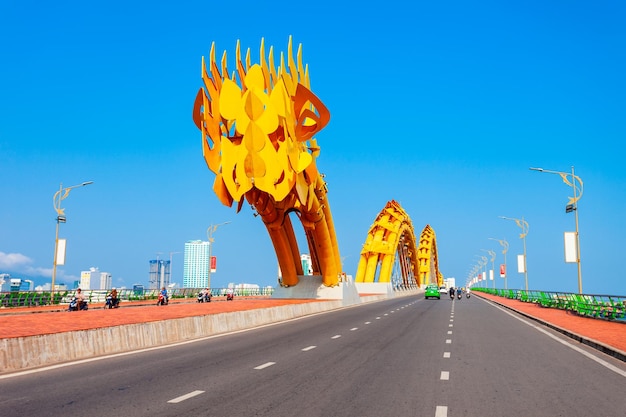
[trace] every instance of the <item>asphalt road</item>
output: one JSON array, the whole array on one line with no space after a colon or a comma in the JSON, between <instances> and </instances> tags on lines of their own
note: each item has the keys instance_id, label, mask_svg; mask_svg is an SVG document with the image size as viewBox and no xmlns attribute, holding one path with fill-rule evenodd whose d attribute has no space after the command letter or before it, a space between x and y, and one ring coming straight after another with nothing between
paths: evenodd
<instances>
[{"instance_id":1,"label":"asphalt road","mask_svg":"<svg viewBox=\"0 0 626 417\"><path fill-rule=\"evenodd\" d=\"M0 416L181 416L377 416L625 416L626 364L590 349L476 297L454 301L407 297L359 306L238 333L178 345L20 374L0 379Z\"/></svg>"}]
</instances>

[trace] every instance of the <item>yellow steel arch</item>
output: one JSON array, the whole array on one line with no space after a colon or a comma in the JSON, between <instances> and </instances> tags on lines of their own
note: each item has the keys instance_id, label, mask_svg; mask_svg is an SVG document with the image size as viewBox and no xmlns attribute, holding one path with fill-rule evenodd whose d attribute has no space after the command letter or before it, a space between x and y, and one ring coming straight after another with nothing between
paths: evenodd
<instances>
[{"instance_id":1,"label":"yellow steel arch","mask_svg":"<svg viewBox=\"0 0 626 417\"><path fill-rule=\"evenodd\" d=\"M412 224L409 216L398 203L392 200L387 203L385 207L378 215L368 231L367 237L362 249L355 279L356 283L390 282L391 278L392 267L397 258L401 272L403 285L408 287L417 285L417 271L418 262L416 241Z\"/></svg>"},{"instance_id":2,"label":"yellow steel arch","mask_svg":"<svg viewBox=\"0 0 626 417\"><path fill-rule=\"evenodd\" d=\"M419 265L418 281L420 285L436 284L440 286L443 285L443 275L439 272L437 249L435 232L430 225L426 225L420 236L417 254Z\"/></svg>"},{"instance_id":3,"label":"yellow steel arch","mask_svg":"<svg viewBox=\"0 0 626 417\"><path fill-rule=\"evenodd\" d=\"M308 68L302 65L301 44L295 60L292 51L292 42L290 37L286 61L281 52L279 68L274 67L274 56L272 47L266 59L263 40L260 49L260 64L251 65L249 48L243 60L238 41L236 51L236 70L230 74L227 68L225 51L220 63L215 58L215 43L211 48L209 65L202 59L202 77L204 85L197 94L193 111L193 120L202 133L203 154L208 168L216 174L213 190L223 204L230 207L236 201L238 212L246 200L263 220L273 243L282 274L282 284L286 286L297 285L299 275L303 275L299 249L289 215L295 213L303 225L308 243L315 275L321 275L325 286L338 285L341 269L341 262L324 179L318 171L315 162L320 150L313 136L329 122L330 114L319 98L311 92Z\"/></svg>"}]
</instances>

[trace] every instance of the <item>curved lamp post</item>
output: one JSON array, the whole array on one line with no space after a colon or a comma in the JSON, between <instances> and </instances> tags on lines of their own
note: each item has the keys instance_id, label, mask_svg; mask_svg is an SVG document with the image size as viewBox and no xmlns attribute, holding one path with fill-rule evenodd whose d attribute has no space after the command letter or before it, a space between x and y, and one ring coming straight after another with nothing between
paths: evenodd
<instances>
[{"instance_id":1,"label":"curved lamp post","mask_svg":"<svg viewBox=\"0 0 626 417\"><path fill-rule=\"evenodd\" d=\"M523 261L525 281L525 290L528 291L528 280L527 272L526 249L526 243L525 239L528 233L529 229L528 222L523 219L525 218L519 219L502 216L498 216L503 219L515 221L518 227L522 228L522 232L519 237L523 240Z\"/></svg>"},{"instance_id":2,"label":"curved lamp post","mask_svg":"<svg viewBox=\"0 0 626 417\"><path fill-rule=\"evenodd\" d=\"M483 251L488 252L491 258L492 266L492 274L494 274L493 281L494 281L493 286L494 290L496 288L495 279L495 261L496 255L495 251L491 250L480 249Z\"/></svg>"},{"instance_id":3,"label":"curved lamp post","mask_svg":"<svg viewBox=\"0 0 626 417\"><path fill-rule=\"evenodd\" d=\"M506 258L506 254L508 250L509 246L508 242L507 241L503 239L501 240L493 238L488 238L489 240L493 240L498 241L499 244L503 247L503 251L502 251L504 258L504 288L508 290L507 283L507 273Z\"/></svg>"},{"instance_id":4,"label":"curved lamp post","mask_svg":"<svg viewBox=\"0 0 626 417\"><path fill-rule=\"evenodd\" d=\"M211 288L211 280L210 282L211 270L212 248L214 240L212 236L219 226L225 225L231 223L230 221L229 221L214 225L210 225L207 229L207 235L209 243L209 261L207 281L207 288Z\"/></svg>"},{"instance_id":5,"label":"curved lamp post","mask_svg":"<svg viewBox=\"0 0 626 417\"><path fill-rule=\"evenodd\" d=\"M579 294L582 294L582 282L581 265L580 248L579 229L577 203L582 196L583 192L583 183L580 177L576 176L574 172L574 165L571 168L571 173L569 173L558 171L546 170L542 168L529 168L530 170L559 175L565 184L572 187L573 191L573 197L570 197L567 205L566 206L566 213L575 212L575 225L576 247L576 259L578 274L578 290Z\"/></svg>"},{"instance_id":6,"label":"curved lamp post","mask_svg":"<svg viewBox=\"0 0 626 417\"><path fill-rule=\"evenodd\" d=\"M51 304L54 300L54 297L56 274L57 265L59 260L58 258L59 246L59 223L66 223L66 218L63 207L61 209L61 203L69 194L72 189L88 185L93 183L93 181L88 181L80 184L64 188L61 183L58 191L53 195L53 205L56 212L57 212L56 223L55 250L54 255L52 276L51 289ZM63 255L65 251L63 247Z\"/></svg>"}]
</instances>

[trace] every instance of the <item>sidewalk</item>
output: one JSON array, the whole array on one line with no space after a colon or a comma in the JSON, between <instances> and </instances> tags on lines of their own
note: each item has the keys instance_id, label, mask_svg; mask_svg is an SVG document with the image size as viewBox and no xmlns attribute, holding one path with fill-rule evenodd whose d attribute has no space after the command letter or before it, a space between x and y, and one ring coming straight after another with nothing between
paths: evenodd
<instances>
[{"instance_id":1,"label":"sidewalk","mask_svg":"<svg viewBox=\"0 0 626 417\"><path fill-rule=\"evenodd\" d=\"M472 295L478 296L520 313L525 316L541 323L570 337L582 343L593 347L609 355L626 362L626 322L620 321L613 321L583 317L564 310L543 307L539 305L480 292L472 292Z\"/></svg>"}]
</instances>

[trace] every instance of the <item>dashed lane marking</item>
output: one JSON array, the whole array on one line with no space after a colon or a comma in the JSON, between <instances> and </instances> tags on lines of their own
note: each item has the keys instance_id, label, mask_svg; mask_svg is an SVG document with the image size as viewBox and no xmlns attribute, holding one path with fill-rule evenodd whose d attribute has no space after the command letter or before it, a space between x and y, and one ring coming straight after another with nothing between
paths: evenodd
<instances>
[{"instance_id":1,"label":"dashed lane marking","mask_svg":"<svg viewBox=\"0 0 626 417\"><path fill-rule=\"evenodd\" d=\"M452 342L452 340L450 339L446 339L446 344L451 344Z\"/></svg>"},{"instance_id":2,"label":"dashed lane marking","mask_svg":"<svg viewBox=\"0 0 626 417\"><path fill-rule=\"evenodd\" d=\"M341 337L341 335L335 335L330 338L332 339L337 339Z\"/></svg>"},{"instance_id":3,"label":"dashed lane marking","mask_svg":"<svg viewBox=\"0 0 626 417\"><path fill-rule=\"evenodd\" d=\"M448 407L446 406L436 406L435 417L447 417L448 411Z\"/></svg>"},{"instance_id":4,"label":"dashed lane marking","mask_svg":"<svg viewBox=\"0 0 626 417\"><path fill-rule=\"evenodd\" d=\"M166 402L169 403L173 403L171 404L179 403L183 401L196 396L204 393L205 391L196 390L187 394L177 397Z\"/></svg>"},{"instance_id":5,"label":"dashed lane marking","mask_svg":"<svg viewBox=\"0 0 626 417\"><path fill-rule=\"evenodd\" d=\"M254 368L256 370L261 370L274 365L277 364L274 362L267 362L267 363L260 365Z\"/></svg>"},{"instance_id":6,"label":"dashed lane marking","mask_svg":"<svg viewBox=\"0 0 626 417\"><path fill-rule=\"evenodd\" d=\"M316 348L317 346L312 345L302 349L302 351L309 351Z\"/></svg>"},{"instance_id":7,"label":"dashed lane marking","mask_svg":"<svg viewBox=\"0 0 626 417\"><path fill-rule=\"evenodd\" d=\"M350 331L354 331L358 330L358 327L353 327L355 328L351 328Z\"/></svg>"},{"instance_id":8,"label":"dashed lane marking","mask_svg":"<svg viewBox=\"0 0 626 417\"><path fill-rule=\"evenodd\" d=\"M450 375L449 371L441 371L440 380L449 380Z\"/></svg>"},{"instance_id":9,"label":"dashed lane marking","mask_svg":"<svg viewBox=\"0 0 626 417\"><path fill-rule=\"evenodd\" d=\"M449 358L451 357L451 353L449 352L444 352L443 354L443 358Z\"/></svg>"}]
</instances>

